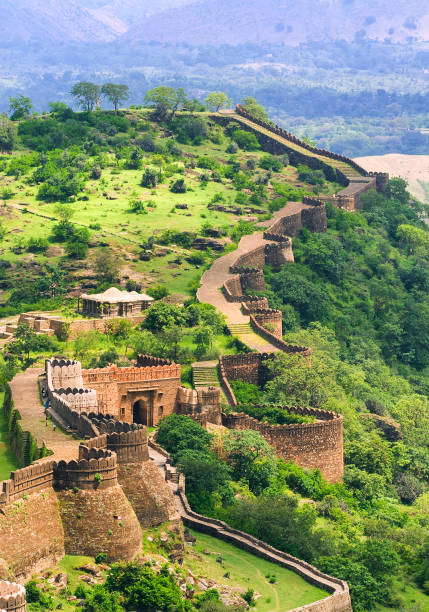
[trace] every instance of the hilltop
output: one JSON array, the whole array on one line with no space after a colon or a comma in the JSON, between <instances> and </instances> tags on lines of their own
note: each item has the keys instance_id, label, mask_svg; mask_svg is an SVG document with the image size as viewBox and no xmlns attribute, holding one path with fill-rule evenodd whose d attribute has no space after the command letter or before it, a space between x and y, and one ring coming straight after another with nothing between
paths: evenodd
<instances>
[{"instance_id":1,"label":"hilltop","mask_svg":"<svg viewBox=\"0 0 429 612\"><path fill-rule=\"evenodd\" d=\"M62 41L110 41L121 36L127 41L152 41L201 45L210 45L255 43L296 45L309 42L330 42L339 39L350 41L360 38L398 43L427 40L429 33L429 16L427 7L419 1L397 2L393 16L390 10L390 4L384 0L369 1L341 0L304 0L298 4L290 0L279 2L272 0L262 3L258 0L245 1L239 0L214 2L185 0L164 0L155 4L133 0L122 1L112 0L62 0L58 2L37 2L26 0L20 3L6 2L1 30L3 41L53 40Z\"/></svg>"}]
</instances>

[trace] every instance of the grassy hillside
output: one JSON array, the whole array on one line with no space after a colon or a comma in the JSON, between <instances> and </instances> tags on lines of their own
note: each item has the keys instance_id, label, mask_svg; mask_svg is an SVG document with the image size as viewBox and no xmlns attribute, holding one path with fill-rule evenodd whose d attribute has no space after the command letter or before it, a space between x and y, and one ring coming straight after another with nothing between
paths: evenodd
<instances>
[{"instance_id":1,"label":"grassy hillside","mask_svg":"<svg viewBox=\"0 0 429 612\"><path fill-rule=\"evenodd\" d=\"M67 296L77 295L84 289L94 289L102 285L103 277L94 273L93 262L99 251L108 246L120 268L113 281L132 282L143 289L162 283L173 293L190 294L190 281L197 280L216 252L210 248L197 251L191 246L196 237L217 238L221 248L232 248L242 234L253 230L252 224L286 202L316 190L329 192L337 187L316 176L319 185L307 185L299 180L297 170L287 165L287 159L273 161L262 152L253 140L241 149L235 144L233 131L224 131L202 112L195 117L182 115L168 128L149 120L148 112L131 110L118 116L101 112L87 116L83 113L48 116L21 122L18 128L18 150L0 159L0 185L1 219L5 234L2 241L3 278L1 284L3 303L7 301L17 310L20 304L35 304L41 296L35 296L31 283L44 275L48 266L59 266L67 276ZM81 251L69 247L72 241L88 244ZM233 208L235 212L223 212L211 208L218 205ZM154 180L142 187L143 174ZM13 314L13 310L0 307L4 314ZM44 297L54 296L48 287Z\"/></svg>"}]
</instances>

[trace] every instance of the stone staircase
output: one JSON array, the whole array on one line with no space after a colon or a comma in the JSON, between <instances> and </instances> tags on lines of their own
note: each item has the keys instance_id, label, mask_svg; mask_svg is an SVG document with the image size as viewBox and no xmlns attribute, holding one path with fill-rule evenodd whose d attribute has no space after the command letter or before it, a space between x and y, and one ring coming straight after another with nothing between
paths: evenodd
<instances>
[{"instance_id":1,"label":"stone staircase","mask_svg":"<svg viewBox=\"0 0 429 612\"><path fill-rule=\"evenodd\" d=\"M193 373L193 382L195 388L211 386L219 387L220 385L217 368L218 362L216 361L209 361L205 362L197 362L192 365Z\"/></svg>"},{"instance_id":2,"label":"stone staircase","mask_svg":"<svg viewBox=\"0 0 429 612\"><path fill-rule=\"evenodd\" d=\"M255 333L249 323L228 323L227 327L232 336L238 337L238 339L250 348L259 352L275 352L279 350L263 338Z\"/></svg>"}]
</instances>

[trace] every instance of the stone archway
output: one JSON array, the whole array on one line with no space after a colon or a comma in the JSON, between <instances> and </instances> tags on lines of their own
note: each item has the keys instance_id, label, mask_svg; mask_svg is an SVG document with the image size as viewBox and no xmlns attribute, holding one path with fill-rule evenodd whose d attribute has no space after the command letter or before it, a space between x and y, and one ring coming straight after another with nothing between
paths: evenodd
<instances>
[{"instance_id":1,"label":"stone archway","mask_svg":"<svg viewBox=\"0 0 429 612\"><path fill-rule=\"evenodd\" d=\"M151 425L150 421L151 419L150 408L147 402L141 399L133 402L133 423L149 426Z\"/></svg>"}]
</instances>

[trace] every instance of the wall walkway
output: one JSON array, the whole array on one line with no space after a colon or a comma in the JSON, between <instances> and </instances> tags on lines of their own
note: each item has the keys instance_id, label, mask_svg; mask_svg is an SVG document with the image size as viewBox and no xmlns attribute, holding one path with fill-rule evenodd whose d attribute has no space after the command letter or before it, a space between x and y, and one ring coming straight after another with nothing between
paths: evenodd
<instances>
[{"instance_id":1,"label":"wall walkway","mask_svg":"<svg viewBox=\"0 0 429 612\"><path fill-rule=\"evenodd\" d=\"M169 463L169 455L149 438L149 456L163 472L172 489L175 494L177 507L184 523L190 527L231 543L236 546L265 559L293 571L316 586L327 591L331 594L323 599L290 611L288 612L352 612L349 590L347 583L341 580L325 574L312 565L276 549L269 545L243 532L234 529L222 521L201 515L193 511L189 505L185 492L185 481L183 475L178 476L177 472Z\"/></svg>"}]
</instances>

